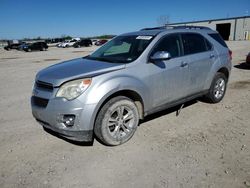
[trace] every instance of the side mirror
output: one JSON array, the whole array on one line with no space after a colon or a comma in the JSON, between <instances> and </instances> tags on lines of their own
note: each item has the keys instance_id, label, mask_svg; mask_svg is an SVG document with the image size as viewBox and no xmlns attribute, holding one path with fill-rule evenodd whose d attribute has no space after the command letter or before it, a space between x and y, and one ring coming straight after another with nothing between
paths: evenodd
<instances>
[{"instance_id":1,"label":"side mirror","mask_svg":"<svg viewBox=\"0 0 250 188\"><path fill-rule=\"evenodd\" d=\"M149 58L153 61L162 60L166 60L171 59L171 56L169 52L165 51L160 51L156 52Z\"/></svg>"}]
</instances>

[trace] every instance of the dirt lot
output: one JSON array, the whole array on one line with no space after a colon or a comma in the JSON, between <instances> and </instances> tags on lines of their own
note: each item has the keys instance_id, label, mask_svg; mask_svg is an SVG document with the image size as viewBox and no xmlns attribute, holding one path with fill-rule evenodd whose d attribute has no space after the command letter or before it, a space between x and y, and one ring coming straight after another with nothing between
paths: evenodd
<instances>
[{"instance_id":1,"label":"dirt lot","mask_svg":"<svg viewBox=\"0 0 250 188\"><path fill-rule=\"evenodd\" d=\"M149 117L141 123L134 137L126 144L116 147L106 147L95 141L93 146L75 145L45 132L42 128L32 117L29 102L34 78L37 71L47 66L61 61L83 56L92 51L94 47L75 49L63 49L51 48L45 52L36 52L28 53L16 51L4 51L0 48L0 124L1 128L0 135L0 187L47 187L118 188L127 188L131 187L140 188L156 188L167 187L171 188L194 187L198 188L205 187L227 188L250 187L250 70L243 65L233 68L228 89L225 98L221 103L213 105L198 101L193 103L182 110L177 118L174 109L165 111ZM233 52L233 64L237 66L240 62L244 62L245 56L250 49L250 42L228 42Z\"/></svg>"}]
</instances>

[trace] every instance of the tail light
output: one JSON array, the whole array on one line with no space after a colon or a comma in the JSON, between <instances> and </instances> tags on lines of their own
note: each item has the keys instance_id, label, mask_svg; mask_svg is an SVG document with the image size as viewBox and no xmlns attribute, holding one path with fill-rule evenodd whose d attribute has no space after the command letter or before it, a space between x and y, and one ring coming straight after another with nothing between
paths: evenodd
<instances>
[{"instance_id":1,"label":"tail light","mask_svg":"<svg viewBox=\"0 0 250 188\"><path fill-rule=\"evenodd\" d=\"M232 60L232 51L230 49L229 52L230 60Z\"/></svg>"}]
</instances>

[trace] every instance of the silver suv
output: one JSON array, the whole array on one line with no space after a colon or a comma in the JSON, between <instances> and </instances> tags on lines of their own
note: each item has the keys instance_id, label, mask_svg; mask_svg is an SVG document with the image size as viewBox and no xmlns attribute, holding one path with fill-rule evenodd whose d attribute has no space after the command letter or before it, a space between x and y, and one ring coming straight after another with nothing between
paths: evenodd
<instances>
[{"instance_id":1,"label":"silver suv","mask_svg":"<svg viewBox=\"0 0 250 188\"><path fill-rule=\"evenodd\" d=\"M119 145L129 140L135 132L140 119L150 114L185 102L198 97L204 96L212 103L217 103L224 97L231 68L231 52L223 40L217 32L205 27L174 27L169 29L163 28L151 28L118 36L88 56L53 65L40 71L36 77L31 102L33 116L43 127L71 140L82 141L93 141L93 134L103 143L107 145Z\"/></svg>"}]
</instances>

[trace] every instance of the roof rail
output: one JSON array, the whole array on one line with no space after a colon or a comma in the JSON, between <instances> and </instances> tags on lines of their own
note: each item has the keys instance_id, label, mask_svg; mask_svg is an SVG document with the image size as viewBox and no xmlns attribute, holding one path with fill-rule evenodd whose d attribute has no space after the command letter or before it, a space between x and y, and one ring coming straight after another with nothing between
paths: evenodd
<instances>
[{"instance_id":1,"label":"roof rail","mask_svg":"<svg viewBox=\"0 0 250 188\"><path fill-rule=\"evenodd\" d=\"M164 26L160 26L162 27L158 27L146 28L141 29L140 31L149 30L153 30L166 29L166 27Z\"/></svg>"},{"instance_id":2,"label":"roof rail","mask_svg":"<svg viewBox=\"0 0 250 188\"><path fill-rule=\"evenodd\" d=\"M165 25L167 26L156 27L148 28L144 28L139 31L153 30L157 30L172 29L202 29L211 30L211 28L202 26L195 26L189 25L183 26L179 26Z\"/></svg>"},{"instance_id":3,"label":"roof rail","mask_svg":"<svg viewBox=\"0 0 250 188\"><path fill-rule=\"evenodd\" d=\"M202 26L195 26L190 25L186 26L173 26L173 29L204 29L211 30L211 28Z\"/></svg>"}]
</instances>

